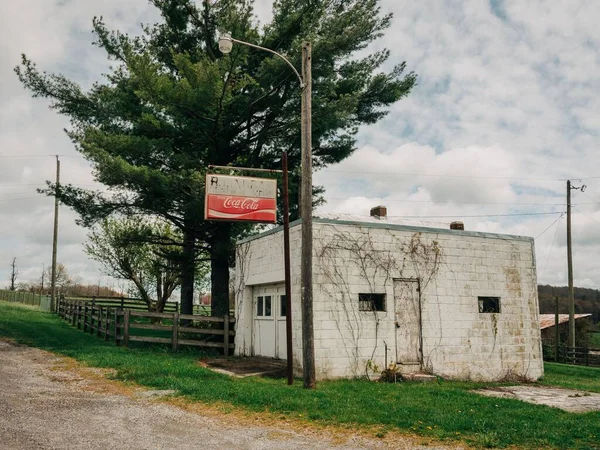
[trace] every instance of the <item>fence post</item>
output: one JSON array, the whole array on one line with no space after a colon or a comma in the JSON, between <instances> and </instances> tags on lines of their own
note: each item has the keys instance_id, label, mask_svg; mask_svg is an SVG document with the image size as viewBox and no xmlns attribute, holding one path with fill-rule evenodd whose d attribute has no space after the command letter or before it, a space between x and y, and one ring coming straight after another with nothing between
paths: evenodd
<instances>
[{"instance_id":1,"label":"fence post","mask_svg":"<svg viewBox=\"0 0 600 450\"><path fill-rule=\"evenodd\" d=\"M119 308L115 308L114 317L114 333L115 345L118 346L120 345L119 336L118 337L119 329L119 312L122 310Z\"/></svg>"},{"instance_id":2,"label":"fence post","mask_svg":"<svg viewBox=\"0 0 600 450\"><path fill-rule=\"evenodd\" d=\"M94 330L94 311L96 308L94 305L93 303L90 309L90 319L89 323L90 327L90 334L93 334ZM96 325L97 327L97 322Z\"/></svg>"},{"instance_id":3,"label":"fence post","mask_svg":"<svg viewBox=\"0 0 600 450\"><path fill-rule=\"evenodd\" d=\"M121 309L124 309L124 298L122 295L120 299L121 305Z\"/></svg>"},{"instance_id":4,"label":"fence post","mask_svg":"<svg viewBox=\"0 0 600 450\"><path fill-rule=\"evenodd\" d=\"M109 317L110 309L108 306L105 311L104 326L104 340L107 341L108 341L109 331Z\"/></svg>"},{"instance_id":5,"label":"fence post","mask_svg":"<svg viewBox=\"0 0 600 450\"><path fill-rule=\"evenodd\" d=\"M125 347L128 347L129 339L129 328L130 316L130 312L128 309L124 310L124 315L123 334L124 334L123 338Z\"/></svg>"},{"instance_id":6,"label":"fence post","mask_svg":"<svg viewBox=\"0 0 600 450\"><path fill-rule=\"evenodd\" d=\"M173 318L172 339L172 351L177 351L178 349L178 338L179 318L179 314L177 311L173 313Z\"/></svg>"},{"instance_id":7,"label":"fence post","mask_svg":"<svg viewBox=\"0 0 600 450\"><path fill-rule=\"evenodd\" d=\"M100 337L101 335L101 327L103 323L103 316L102 318L103 311L103 307L101 306L99 306L98 314L97 327L96 326L97 337Z\"/></svg>"},{"instance_id":8,"label":"fence post","mask_svg":"<svg viewBox=\"0 0 600 450\"><path fill-rule=\"evenodd\" d=\"M84 334L86 332L87 320L87 308L88 310L87 302L84 302L84 306L83 323L83 330Z\"/></svg>"},{"instance_id":9,"label":"fence post","mask_svg":"<svg viewBox=\"0 0 600 450\"><path fill-rule=\"evenodd\" d=\"M224 355L225 357L229 356L229 315L227 314L223 316L224 324Z\"/></svg>"}]
</instances>

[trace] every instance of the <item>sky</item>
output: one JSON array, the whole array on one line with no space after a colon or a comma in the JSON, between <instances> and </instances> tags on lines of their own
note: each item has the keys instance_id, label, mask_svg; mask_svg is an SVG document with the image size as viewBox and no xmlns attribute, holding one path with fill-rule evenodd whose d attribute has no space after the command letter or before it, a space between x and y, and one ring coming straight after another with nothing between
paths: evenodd
<instances>
[{"instance_id":1,"label":"sky","mask_svg":"<svg viewBox=\"0 0 600 450\"><path fill-rule=\"evenodd\" d=\"M315 174L314 183L325 186L327 202L320 212L367 214L373 205L387 205L389 216L426 218L441 222L462 220L467 230L534 236L539 283L567 285L566 242L566 180L586 190L572 190L574 285L600 289L600 160L597 150L600 132L600 2L594 0L421 0L381 0L382 11L395 14L389 31L369 49L389 48L391 55L388 67L406 60L407 70L418 73L418 84L410 96L395 104L384 119L359 131L357 151L344 162ZM98 189L89 165L76 151L62 130L69 125L67 119L50 110L46 99L34 99L20 84L13 71L24 52L45 71L61 73L87 88L109 69L105 54L92 44L92 17L102 15L109 27L134 34L140 32L140 24L159 20L155 10L146 0L21 0L17 9L11 2L0 1L0 288L8 284L11 261L16 257L20 281L35 281L51 260L54 201L34 191L56 176L55 154L61 155L61 182ZM78 281L119 288L119 282L102 274L98 265L88 259L81 248L88 231L75 224L76 214L62 205L60 212L58 259ZM263 23L269 20L271 0L256 0L256 16Z\"/></svg>"}]
</instances>

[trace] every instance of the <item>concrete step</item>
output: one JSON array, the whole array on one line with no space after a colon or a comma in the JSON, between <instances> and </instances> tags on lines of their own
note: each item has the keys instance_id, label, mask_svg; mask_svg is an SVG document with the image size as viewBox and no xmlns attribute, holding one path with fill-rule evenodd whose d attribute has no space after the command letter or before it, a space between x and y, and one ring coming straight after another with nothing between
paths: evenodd
<instances>
[{"instance_id":1,"label":"concrete step","mask_svg":"<svg viewBox=\"0 0 600 450\"><path fill-rule=\"evenodd\" d=\"M418 372L413 372L411 373L403 373L402 376L405 381L411 381L415 382L428 383L437 381L437 377L434 375Z\"/></svg>"}]
</instances>

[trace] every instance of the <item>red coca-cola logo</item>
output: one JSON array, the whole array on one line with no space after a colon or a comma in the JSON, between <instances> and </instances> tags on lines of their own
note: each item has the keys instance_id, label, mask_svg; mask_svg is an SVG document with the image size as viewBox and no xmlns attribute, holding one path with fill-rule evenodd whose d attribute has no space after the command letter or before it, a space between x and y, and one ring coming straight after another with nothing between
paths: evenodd
<instances>
[{"instance_id":1,"label":"red coca-cola logo","mask_svg":"<svg viewBox=\"0 0 600 450\"><path fill-rule=\"evenodd\" d=\"M224 200L223 204L225 208L231 208L251 211L255 211L259 209L259 202L257 199L247 198L242 198L228 197Z\"/></svg>"}]
</instances>

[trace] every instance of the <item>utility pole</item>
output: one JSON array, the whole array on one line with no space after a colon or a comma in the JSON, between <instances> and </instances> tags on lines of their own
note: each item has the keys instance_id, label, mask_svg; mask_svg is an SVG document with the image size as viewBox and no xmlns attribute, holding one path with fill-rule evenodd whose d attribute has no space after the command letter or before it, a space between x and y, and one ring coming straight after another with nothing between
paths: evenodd
<instances>
[{"instance_id":1,"label":"utility pole","mask_svg":"<svg viewBox=\"0 0 600 450\"><path fill-rule=\"evenodd\" d=\"M312 140L312 127L311 123L312 107L312 55L311 44L307 42L302 43L302 76L287 58L274 50L232 38L230 34L222 34L219 39L219 50L226 55L231 52L233 43L237 43L269 52L284 60L293 71L299 79L302 91L301 120L301 158L302 162L300 198L300 215L302 220L301 253L301 300L302 322L303 370L304 388L312 388L316 386L314 351L313 308L312 273L312 152L311 148ZM291 309L287 312L291 313Z\"/></svg>"},{"instance_id":2,"label":"utility pole","mask_svg":"<svg viewBox=\"0 0 600 450\"><path fill-rule=\"evenodd\" d=\"M56 312L56 280L57 258L58 227L59 200L58 198L60 187L60 161L58 155L56 157L56 181L55 204L54 219L53 242L52 257L51 280L51 306L50 308L52 312Z\"/></svg>"},{"instance_id":3,"label":"utility pole","mask_svg":"<svg viewBox=\"0 0 600 450\"><path fill-rule=\"evenodd\" d=\"M575 187L572 186L570 180L567 180L567 251L568 273L568 290L569 312L569 326L568 345L572 350L575 346L575 330L574 307L574 295L573 278L572 255L571 224L571 191L572 189L584 191L587 186Z\"/></svg>"},{"instance_id":4,"label":"utility pole","mask_svg":"<svg viewBox=\"0 0 600 450\"><path fill-rule=\"evenodd\" d=\"M312 108L312 73L312 52L310 42L303 42L302 47L302 79L303 83L301 120L302 154L301 199L300 212L302 220L301 253L301 290L302 324L303 370L304 388L314 388L316 384L314 349L313 309L312 270L312 152L311 148L312 140L312 126L311 122Z\"/></svg>"},{"instance_id":5,"label":"utility pole","mask_svg":"<svg viewBox=\"0 0 600 450\"><path fill-rule=\"evenodd\" d=\"M45 267L43 263L42 265L42 269L41 282L41 290L40 295L43 295L44 291L45 272Z\"/></svg>"},{"instance_id":6,"label":"utility pole","mask_svg":"<svg viewBox=\"0 0 600 450\"><path fill-rule=\"evenodd\" d=\"M560 338L559 327L559 305L558 296L555 296L555 335L554 344L555 362L559 362L559 342Z\"/></svg>"},{"instance_id":7,"label":"utility pole","mask_svg":"<svg viewBox=\"0 0 600 450\"><path fill-rule=\"evenodd\" d=\"M17 258L15 257L14 257L11 264L10 290L15 291L16 290L16 286L15 286L18 274L18 270L16 268L16 262Z\"/></svg>"}]
</instances>

